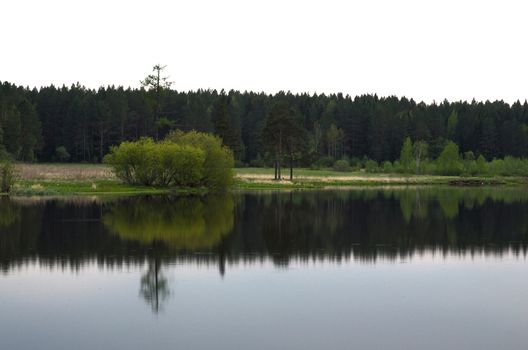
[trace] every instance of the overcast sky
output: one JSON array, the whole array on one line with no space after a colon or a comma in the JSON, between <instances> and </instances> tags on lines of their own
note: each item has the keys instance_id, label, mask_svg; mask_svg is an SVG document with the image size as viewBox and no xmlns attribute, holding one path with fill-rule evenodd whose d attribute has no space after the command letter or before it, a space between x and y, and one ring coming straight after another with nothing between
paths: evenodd
<instances>
[{"instance_id":1,"label":"overcast sky","mask_svg":"<svg viewBox=\"0 0 528 350\"><path fill-rule=\"evenodd\" d=\"M287 90L294 92L341 92L352 95L371 93L412 97L417 100L502 99L509 102L528 98L528 6L525 1L414 0L322 1L250 1L195 0L191 1L101 1L11 0L0 3L0 79L27 86L60 85L78 82L92 88L110 84L136 87L155 63L165 64L177 90L205 88L249 90L272 92Z\"/></svg>"}]
</instances>

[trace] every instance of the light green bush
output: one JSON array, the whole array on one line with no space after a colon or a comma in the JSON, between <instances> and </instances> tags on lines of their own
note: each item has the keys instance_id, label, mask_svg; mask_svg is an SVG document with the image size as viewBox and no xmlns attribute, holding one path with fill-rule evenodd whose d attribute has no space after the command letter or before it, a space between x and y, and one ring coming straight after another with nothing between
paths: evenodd
<instances>
[{"instance_id":1,"label":"light green bush","mask_svg":"<svg viewBox=\"0 0 528 350\"><path fill-rule=\"evenodd\" d=\"M196 147L200 149L204 152L205 156L203 171L202 185L216 191L225 189L233 185L233 175L234 159L232 151L228 148L222 145L221 139L215 135L200 132L192 131L186 133L179 130L175 130L167 135L166 140L181 145L186 145Z\"/></svg>"},{"instance_id":2,"label":"light green bush","mask_svg":"<svg viewBox=\"0 0 528 350\"><path fill-rule=\"evenodd\" d=\"M389 161L385 161L384 163L383 161L382 169L384 173L392 173L393 171L393 166L391 162Z\"/></svg>"},{"instance_id":3,"label":"light green bush","mask_svg":"<svg viewBox=\"0 0 528 350\"><path fill-rule=\"evenodd\" d=\"M151 186L151 185L164 187L175 186L191 187L200 185L203 178L205 156L204 151L196 147L185 145L178 145L167 141L156 143L151 139L146 138L135 142L123 142L119 146L113 147L108 155L104 157L104 162L112 167L114 172L117 177L127 183L139 185Z\"/></svg>"},{"instance_id":4,"label":"light green bush","mask_svg":"<svg viewBox=\"0 0 528 350\"><path fill-rule=\"evenodd\" d=\"M459 175L464 171L459 151L459 148L457 144L451 141L449 141L446 145L443 150L439 156L436 160L436 172L441 175Z\"/></svg>"},{"instance_id":5,"label":"light green bush","mask_svg":"<svg viewBox=\"0 0 528 350\"><path fill-rule=\"evenodd\" d=\"M479 175L484 175L488 173L488 164L485 159L483 155L479 155L479 156L476 161L477 173Z\"/></svg>"},{"instance_id":6,"label":"light green bush","mask_svg":"<svg viewBox=\"0 0 528 350\"><path fill-rule=\"evenodd\" d=\"M159 186L177 186L192 187L199 186L203 175L205 156L204 151L195 147L186 145L179 145L165 141L156 145L157 152L156 159L158 163L156 167L158 182Z\"/></svg>"}]
</instances>

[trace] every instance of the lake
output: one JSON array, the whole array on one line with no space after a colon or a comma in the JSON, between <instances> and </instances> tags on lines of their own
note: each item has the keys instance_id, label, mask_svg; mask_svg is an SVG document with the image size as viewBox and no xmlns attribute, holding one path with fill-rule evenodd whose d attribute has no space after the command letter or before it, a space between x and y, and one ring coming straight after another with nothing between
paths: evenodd
<instances>
[{"instance_id":1,"label":"lake","mask_svg":"<svg viewBox=\"0 0 528 350\"><path fill-rule=\"evenodd\" d=\"M526 349L528 345L528 266L526 258L528 243L528 190L521 188L467 188L429 187L425 188L343 189L338 190L237 192L223 196L189 197L154 196L140 197L0 198L0 349L424 349Z\"/></svg>"}]
</instances>

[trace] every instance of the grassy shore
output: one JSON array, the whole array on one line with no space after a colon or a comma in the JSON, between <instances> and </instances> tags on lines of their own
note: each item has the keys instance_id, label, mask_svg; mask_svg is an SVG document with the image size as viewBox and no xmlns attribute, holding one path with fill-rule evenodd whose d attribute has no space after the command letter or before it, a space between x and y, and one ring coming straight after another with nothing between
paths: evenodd
<instances>
[{"instance_id":1,"label":"grassy shore","mask_svg":"<svg viewBox=\"0 0 528 350\"><path fill-rule=\"evenodd\" d=\"M279 181L273 180L273 168L243 168L235 170L235 189L301 189L354 186L368 186L449 185L475 186L490 185L528 185L527 179L519 177L468 177L446 176L416 175L405 176L401 174L373 174L362 172L339 172L328 170L294 169L294 179L290 182L288 169L283 169L283 175L284 179ZM204 193L204 189L169 189L150 187L140 187L123 184L113 175L109 167L98 164L17 164L18 180L14 189L15 194L22 195L119 194L149 194L172 193Z\"/></svg>"},{"instance_id":2,"label":"grassy shore","mask_svg":"<svg viewBox=\"0 0 528 350\"><path fill-rule=\"evenodd\" d=\"M283 169L283 175L284 179L280 181L273 180L274 170L270 168L245 168L241 169L236 169L237 187L250 189L269 188L318 188L352 186L379 186L436 185L471 186L496 185L523 185L528 184L528 179L520 177L471 177L449 176L423 175L383 174L377 173L367 173L362 171L348 172L340 172L329 170L294 169L294 177L292 181L289 180L289 173L288 169Z\"/></svg>"}]
</instances>

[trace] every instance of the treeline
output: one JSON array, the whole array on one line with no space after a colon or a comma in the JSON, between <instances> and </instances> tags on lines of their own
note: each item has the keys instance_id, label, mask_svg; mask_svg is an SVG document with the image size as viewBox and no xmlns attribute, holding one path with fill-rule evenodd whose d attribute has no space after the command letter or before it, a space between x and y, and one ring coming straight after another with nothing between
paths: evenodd
<instances>
[{"instance_id":1,"label":"treeline","mask_svg":"<svg viewBox=\"0 0 528 350\"><path fill-rule=\"evenodd\" d=\"M418 103L412 99L371 95L352 97L339 94L326 95L295 94L280 92L274 95L250 92L205 90L182 92L173 90L169 87L128 89L113 86L92 90L78 85L58 87L25 88L5 82L0 84L0 142L2 155L25 161L49 161L100 162L111 146L148 136L160 140L173 129L202 131L216 133L233 151L238 163L255 166L272 163L274 159L288 156L299 165L307 166L315 163L324 157L336 160L343 158L371 159L379 163L398 160L404 140L408 137L413 141L422 140L428 143L428 155L432 160L438 157L449 140L455 142L463 153L472 151L476 158L481 155L487 160L509 156L524 158L528 156L528 103L515 102L511 105L502 101L488 102L466 102ZM283 127L293 127L292 136L281 139ZM280 118L289 118L286 124Z\"/></svg>"}]
</instances>

